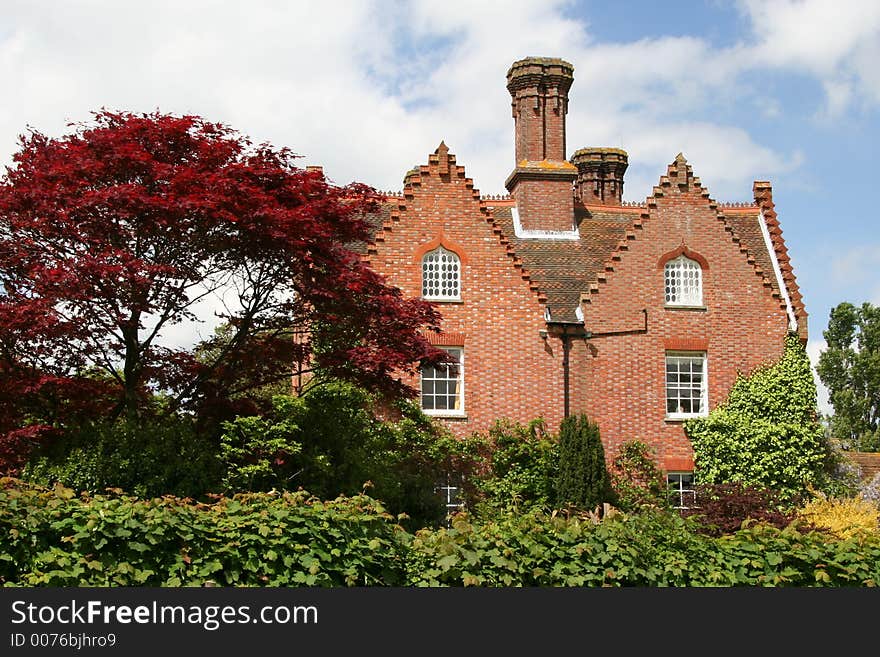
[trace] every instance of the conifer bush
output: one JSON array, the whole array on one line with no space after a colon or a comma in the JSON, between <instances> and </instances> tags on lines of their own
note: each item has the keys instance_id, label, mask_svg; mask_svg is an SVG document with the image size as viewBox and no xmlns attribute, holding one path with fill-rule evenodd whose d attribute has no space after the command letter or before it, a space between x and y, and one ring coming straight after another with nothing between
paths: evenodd
<instances>
[{"instance_id":1,"label":"conifer bush","mask_svg":"<svg viewBox=\"0 0 880 657\"><path fill-rule=\"evenodd\" d=\"M556 483L557 506L570 506L582 509L592 509L606 502L613 503L615 498L605 460L604 450L601 440L598 425L590 421L585 414L565 418L560 426L559 445L559 467Z\"/></svg>"}]
</instances>

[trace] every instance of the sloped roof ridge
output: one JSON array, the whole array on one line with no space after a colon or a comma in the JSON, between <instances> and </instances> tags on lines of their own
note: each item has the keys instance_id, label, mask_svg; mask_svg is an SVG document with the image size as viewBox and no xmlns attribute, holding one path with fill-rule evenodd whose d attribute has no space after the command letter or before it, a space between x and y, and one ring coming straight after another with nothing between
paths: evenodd
<instances>
[{"instance_id":1,"label":"sloped roof ridge","mask_svg":"<svg viewBox=\"0 0 880 657\"><path fill-rule=\"evenodd\" d=\"M746 247L722 211L723 206L710 197L708 188L702 186L700 178L693 176L692 168L680 152L673 162L667 166L667 174L660 176L659 184L653 187L652 194L647 197L644 204L645 210L631 222L624 239L620 241L605 262L604 271L598 272L588 286L588 290L581 294L581 303L592 303L591 295L599 293L601 285L606 284L611 273L615 270L617 263L623 260L623 253L629 250L628 242L637 240L637 231L643 230L645 221L652 218L651 211L657 207L657 199L666 196L664 189L671 188L674 180L681 190L691 186L701 191L701 196L706 199L710 208L715 211L716 216L730 235L731 240L745 256L764 286L770 290L771 294L779 300L781 309L786 307L780 290L776 289L773 280L757 263L753 253Z\"/></svg>"},{"instance_id":2,"label":"sloped roof ridge","mask_svg":"<svg viewBox=\"0 0 880 657\"><path fill-rule=\"evenodd\" d=\"M787 289L791 303L799 320L806 320L808 316L793 268L772 197L772 187L769 181L755 181L753 187L755 201L762 211L771 239L784 283ZM805 333L802 337L806 337Z\"/></svg>"},{"instance_id":3,"label":"sloped roof ridge","mask_svg":"<svg viewBox=\"0 0 880 657\"><path fill-rule=\"evenodd\" d=\"M752 209L761 207L756 201L730 200L716 201L719 207L727 209ZM489 193L480 195L481 200L488 201L492 201L513 202L513 199L509 193L499 193L495 194ZM387 200L394 199L401 199L405 196L403 190L377 190L378 194ZM622 200L619 207L626 208L641 208L646 207L646 202L643 200ZM616 206L604 206L603 207L613 208Z\"/></svg>"},{"instance_id":4,"label":"sloped roof ridge","mask_svg":"<svg viewBox=\"0 0 880 657\"><path fill-rule=\"evenodd\" d=\"M522 258L518 256L512 242L503 232L502 228L496 221L492 210L480 193L473 185L473 180L466 177L465 168L456 164L455 155L449 152L445 142L441 141L440 145L428 158L428 164L420 166L408 172L404 182L404 189L399 196L384 195L386 201L396 200L396 207L391 210L389 217L374 234L373 240L367 244L366 254L362 257L366 263L370 265L370 255L378 252L378 244L385 241L385 234L393 231L395 224L401 220L401 215L408 211L408 200L414 198L421 185L423 176L454 175L464 181L466 187L471 190L472 197L477 202L480 212L484 217L515 268L519 269L520 277L529 284L529 288L536 296L539 303L544 304L548 299L525 266Z\"/></svg>"}]
</instances>

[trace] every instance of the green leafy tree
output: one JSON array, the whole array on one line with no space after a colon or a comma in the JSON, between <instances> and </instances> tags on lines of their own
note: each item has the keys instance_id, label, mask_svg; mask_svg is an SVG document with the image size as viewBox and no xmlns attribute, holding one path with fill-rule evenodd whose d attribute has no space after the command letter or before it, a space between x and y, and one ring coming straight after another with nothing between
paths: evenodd
<instances>
[{"instance_id":1,"label":"green leafy tree","mask_svg":"<svg viewBox=\"0 0 880 657\"><path fill-rule=\"evenodd\" d=\"M805 491L809 486L821 484L828 454L823 430L818 421L815 385L804 346L796 335L786 337L784 353L778 362L758 368L749 376L739 376L731 389L727 401L704 418L693 419L685 423L685 429L693 444L697 476L703 484L741 483L748 486L768 488L789 499Z\"/></svg>"},{"instance_id":2,"label":"green leafy tree","mask_svg":"<svg viewBox=\"0 0 880 657\"><path fill-rule=\"evenodd\" d=\"M483 517L494 517L498 512L512 508L523 510L534 507L545 508L552 506L555 496L554 488L559 464L559 444L556 436L546 432L543 420L537 418L525 426L504 418L495 422L486 436L476 434L462 447L471 447L480 453L482 467L471 479L468 487L477 515Z\"/></svg>"},{"instance_id":3,"label":"green leafy tree","mask_svg":"<svg viewBox=\"0 0 880 657\"><path fill-rule=\"evenodd\" d=\"M272 410L263 416L241 416L224 424L221 438L225 488L228 493L304 489L322 499L332 499L339 495L358 495L366 488L393 513L406 513L410 518L405 524L418 527L443 521L445 510L433 487L448 473L460 471L460 461L466 461L465 446L432 423L413 402L401 401L384 416L377 415L378 395L342 381L327 380L301 396L279 395L274 397Z\"/></svg>"},{"instance_id":4,"label":"green leafy tree","mask_svg":"<svg viewBox=\"0 0 880 657\"><path fill-rule=\"evenodd\" d=\"M846 448L865 451L880 451L880 308L867 303L857 307L845 301L831 311L828 327L823 333L828 346L820 355L817 370L820 378L829 390L830 401L834 409L834 414L830 419L831 434Z\"/></svg>"},{"instance_id":5,"label":"green leafy tree","mask_svg":"<svg viewBox=\"0 0 880 657\"><path fill-rule=\"evenodd\" d=\"M561 506L570 506L590 510L606 502L612 502L614 498L599 431L598 425L590 421L586 415L582 414L578 416L569 416L562 421L559 440L559 468L556 483L557 503Z\"/></svg>"},{"instance_id":6,"label":"green leafy tree","mask_svg":"<svg viewBox=\"0 0 880 657\"><path fill-rule=\"evenodd\" d=\"M273 410L270 416L243 416L223 423L220 456L227 469L222 482L226 490L241 491L259 491L275 489L283 490L287 488L287 483L296 473L290 474L291 466L297 463L295 458L302 450L302 444L296 440L301 428L293 419L303 402L295 397L278 395L273 400Z\"/></svg>"}]
</instances>

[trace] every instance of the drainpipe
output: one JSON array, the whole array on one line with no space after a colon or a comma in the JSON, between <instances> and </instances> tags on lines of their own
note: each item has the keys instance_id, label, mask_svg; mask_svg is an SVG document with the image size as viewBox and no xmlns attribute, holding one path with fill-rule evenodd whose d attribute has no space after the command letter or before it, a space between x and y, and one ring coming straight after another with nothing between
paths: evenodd
<instances>
[{"instance_id":1,"label":"drainpipe","mask_svg":"<svg viewBox=\"0 0 880 657\"><path fill-rule=\"evenodd\" d=\"M644 324L643 328L593 333L585 329L583 322L577 321L568 322L562 321L546 321L549 332L561 338L563 354L563 373L564 417L569 417L570 413L570 361L571 339L576 337L586 339L617 335L629 335L644 334L648 332L648 309L641 309L644 319Z\"/></svg>"},{"instance_id":2,"label":"drainpipe","mask_svg":"<svg viewBox=\"0 0 880 657\"><path fill-rule=\"evenodd\" d=\"M583 323L579 322L570 322L548 321L547 326L551 333L560 337L562 345L563 355L563 385L564 407L564 417L570 417L570 361L571 339L575 337L586 338L590 338L590 333L584 329Z\"/></svg>"},{"instance_id":3,"label":"drainpipe","mask_svg":"<svg viewBox=\"0 0 880 657\"><path fill-rule=\"evenodd\" d=\"M570 349L571 345L568 333L562 333L563 362L564 386L564 418L569 417L570 413Z\"/></svg>"}]
</instances>

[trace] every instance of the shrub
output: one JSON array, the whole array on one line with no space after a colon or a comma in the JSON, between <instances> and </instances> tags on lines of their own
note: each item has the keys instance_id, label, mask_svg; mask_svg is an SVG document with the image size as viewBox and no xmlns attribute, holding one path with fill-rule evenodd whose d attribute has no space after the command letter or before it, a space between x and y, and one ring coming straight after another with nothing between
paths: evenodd
<instances>
[{"instance_id":1,"label":"shrub","mask_svg":"<svg viewBox=\"0 0 880 657\"><path fill-rule=\"evenodd\" d=\"M826 452L822 470L813 488L826 496L842 498L855 496L860 488L860 471L858 465L851 460L835 441L827 440L826 445Z\"/></svg>"},{"instance_id":2,"label":"shrub","mask_svg":"<svg viewBox=\"0 0 880 657\"><path fill-rule=\"evenodd\" d=\"M729 394L727 401L704 418L692 419L685 423L686 432L693 444L696 476L704 483L741 483L747 486L770 488L789 498L795 497L820 480L826 456L824 433L817 419L815 385L805 349L796 335L786 337L784 354L778 362L758 369L747 377L738 377Z\"/></svg>"},{"instance_id":3,"label":"shrub","mask_svg":"<svg viewBox=\"0 0 880 657\"><path fill-rule=\"evenodd\" d=\"M841 539L822 532L802 532L791 526L782 530L760 523L718 538L698 534L697 521L655 509L633 515L609 514L603 517L511 510L482 523L465 513L455 516L451 529L422 529L413 536L405 532L375 499L362 495L322 502L305 492L257 493L217 496L210 504L169 497L141 500L116 492L100 495L80 495L60 486L50 490L8 478L0 480L0 586L203 586L211 583L223 586L716 586L870 586L880 584L880 532Z\"/></svg>"},{"instance_id":4,"label":"shrub","mask_svg":"<svg viewBox=\"0 0 880 657\"><path fill-rule=\"evenodd\" d=\"M776 492L763 488L745 486L739 483L705 484L696 486L696 507L679 510L682 517L697 517L701 522L696 526L698 532L713 536L720 536L732 534L741 529L748 520L767 524L781 529L788 526L795 518L795 514L785 510L785 502Z\"/></svg>"},{"instance_id":5,"label":"shrub","mask_svg":"<svg viewBox=\"0 0 880 657\"><path fill-rule=\"evenodd\" d=\"M197 433L194 422L188 418L171 416L140 423L124 420L88 423L68 431L45 443L32 454L22 474L22 479L49 486L59 483L77 491L97 492L109 488L118 488L142 497L149 497L167 494L185 497L198 497L220 490L220 467L215 443Z\"/></svg>"},{"instance_id":6,"label":"shrub","mask_svg":"<svg viewBox=\"0 0 880 657\"><path fill-rule=\"evenodd\" d=\"M556 503L561 506L569 505L583 509L592 509L606 502L612 502L614 497L608 472L598 426L589 420L586 415L565 417L560 427L559 448L559 467L556 483Z\"/></svg>"},{"instance_id":7,"label":"shrub","mask_svg":"<svg viewBox=\"0 0 880 657\"><path fill-rule=\"evenodd\" d=\"M636 440L631 440L622 444L613 460L610 473L611 481L617 500L617 506L623 511L633 511L645 506L667 506L667 486L663 474L656 465L651 449L646 443Z\"/></svg>"},{"instance_id":8,"label":"shrub","mask_svg":"<svg viewBox=\"0 0 880 657\"><path fill-rule=\"evenodd\" d=\"M455 518L451 529L418 531L407 554L407 583L414 586L636 586L647 587L674 586L870 586L880 584L880 537L834 540L819 532L803 533L792 527L781 529L758 523L727 536L716 538L697 533L697 521L654 509L636 515L607 517L597 524L590 520L534 511L502 514L490 521L479 522L464 513Z\"/></svg>"},{"instance_id":9,"label":"shrub","mask_svg":"<svg viewBox=\"0 0 880 657\"><path fill-rule=\"evenodd\" d=\"M434 488L450 469L468 469L460 463L467 462L469 445L456 440L434 424L412 402L401 402L394 410L394 420L377 416L377 398L367 391L347 383L329 381L314 387L302 397L280 395L273 398L273 409L265 416L240 417L224 424L222 441L225 461L227 492L307 489L321 499L361 493L368 486L371 495L383 500L390 512L410 515L407 525L437 524L445 517L445 509Z\"/></svg>"},{"instance_id":10,"label":"shrub","mask_svg":"<svg viewBox=\"0 0 880 657\"><path fill-rule=\"evenodd\" d=\"M273 489L286 490L289 481L295 474L295 468L300 464L293 458L302 451L302 444L295 439L302 433L294 419L298 406L302 404L302 400L286 395L273 396L271 413L268 417L252 416L238 417L222 424L221 446L220 455L226 470L223 479L224 491L267 491Z\"/></svg>"},{"instance_id":11,"label":"shrub","mask_svg":"<svg viewBox=\"0 0 880 657\"><path fill-rule=\"evenodd\" d=\"M408 584L418 586L574 586L685 585L689 582L688 561L703 563L700 541L692 533L680 530L687 522L667 515L646 514L627 518L619 516L599 520L532 509L523 513L513 510L481 523L466 514L457 515L450 529L422 530L416 533L407 560Z\"/></svg>"},{"instance_id":12,"label":"shrub","mask_svg":"<svg viewBox=\"0 0 880 657\"><path fill-rule=\"evenodd\" d=\"M399 585L403 583L403 558L408 536L377 501L362 495L322 502L305 492L240 494L230 497L218 496L208 504L170 497L142 500L116 492L103 495L77 495L71 490L59 486L49 489L0 478L0 585L43 586L199 586L211 583L228 586L330 586Z\"/></svg>"},{"instance_id":13,"label":"shrub","mask_svg":"<svg viewBox=\"0 0 880 657\"><path fill-rule=\"evenodd\" d=\"M470 479L469 501L478 516L489 517L499 511L510 508L526 509L533 507L546 508L553 504L555 479L558 466L559 445L555 436L545 433L543 421L536 419L527 426L503 419L495 422L485 437L474 435L470 443L472 451L479 455L479 468Z\"/></svg>"},{"instance_id":14,"label":"shrub","mask_svg":"<svg viewBox=\"0 0 880 657\"><path fill-rule=\"evenodd\" d=\"M880 532L880 510L871 502L861 498L828 498L824 496L819 496L806 504L798 511L798 515L814 527L825 530L839 538L847 538L856 537L865 532L874 533Z\"/></svg>"}]
</instances>

